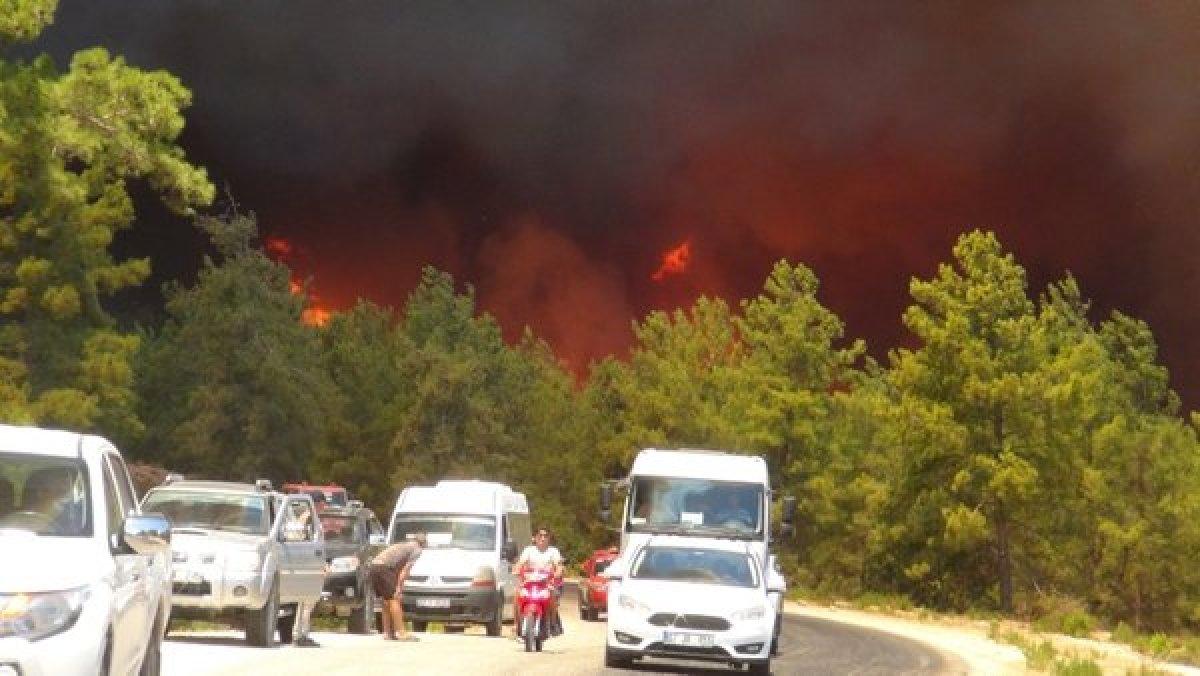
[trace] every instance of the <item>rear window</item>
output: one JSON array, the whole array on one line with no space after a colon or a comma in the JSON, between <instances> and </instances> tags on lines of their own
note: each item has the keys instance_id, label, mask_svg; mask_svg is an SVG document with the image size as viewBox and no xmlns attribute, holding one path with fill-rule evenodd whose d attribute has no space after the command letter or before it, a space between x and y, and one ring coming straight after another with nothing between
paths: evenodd
<instances>
[{"instance_id":1,"label":"rear window","mask_svg":"<svg viewBox=\"0 0 1200 676\"><path fill-rule=\"evenodd\" d=\"M320 520L325 541L336 543L356 543L360 541L360 530L357 518L343 516L321 515Z\"/></svg>"},{"instance_id":2,"label":"rear window","mask_svg":"<svg viewBox=\"0 0 1200 676\"><path fill-rule=\"evenodd\" d=\"M0 529L26 530L42 536L75 537L87 537L92 535L92 514L87 470L83 462L77 459L27 454L0 453Z\"/></svg>"}]
</instances>

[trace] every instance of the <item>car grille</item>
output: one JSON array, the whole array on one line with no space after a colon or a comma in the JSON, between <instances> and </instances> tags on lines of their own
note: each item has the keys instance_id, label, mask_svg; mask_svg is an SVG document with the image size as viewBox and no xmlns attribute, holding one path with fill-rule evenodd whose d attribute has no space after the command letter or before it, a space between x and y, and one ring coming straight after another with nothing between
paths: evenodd
<instances>
[{"instance_id":1,"label":"car grille","mask_svg":"<svg viewBox=\"0 0 1200 676\"><path fill-rule=\"evenodd\" d=\"M199 583L177 582L173 583L172 590L174 594L193 596L203 596L211 594L211 585L208 581L198 582Z\"/></svg>"},{"instance_id":2,"label":"car grille","mask_svg":"<svg viewBox=\"0 0 1200 676\"><path fill-rule=\"evenodd\" d=\"M658 642L646 645L645 652L653 654L666 655L696 656L699 657L730 657L730 653L719 646L714 646L705 648L690 646L680 646Z\"/></svg>"},{"instance_id":3,"label":"car grille","mask_svg":"<svg viewBox=\"0 0 1200 676\"><path fill-rule=\"evenodd\" d=\"M690 614L658 613L653 615L648 619L648 623L656 626L698 630L719 631L728 630L731 625L726 619L714 616Z\"/></svg>"}]
</instances>

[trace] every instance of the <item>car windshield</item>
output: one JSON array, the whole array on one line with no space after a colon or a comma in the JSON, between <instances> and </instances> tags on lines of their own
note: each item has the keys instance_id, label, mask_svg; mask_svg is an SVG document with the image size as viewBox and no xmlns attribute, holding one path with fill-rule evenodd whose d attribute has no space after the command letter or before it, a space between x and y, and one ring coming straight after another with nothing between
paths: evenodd
<instances>
[{"instance_id":1,"label":"car windshield","mask_svg":"<svg viewBox=\"0 0 1200 676\"><path fill-rule=\"evenodd\" d=\"M636 477L631 484L630 502L631 506L627 526L631 532L659 532L674 533L697 530L714 530L733 535L755 536L762 534L763 521L762 506L764 502L762 485L750 483L697 479L658 477Z\"/></svg>"},{"instance_id":2,"label":"car windshield","mask_svg":"<svg viewBox=\"0 0 1200 676\"><path fill-rule=\"evenodd\" d=\"M426 533L427 542L426 549L448 548L481 551L491 551L496 545L494 516L467 515L397 514L393 522L391 542L402 542L419 532Z\"/></svg>"},{"instance_id":3,"label":"car windshield","mask_svg":"<svg viewBox=\"0 0 1200 676\"><path fill-rule=\"evenodd\" d=\"M752 558L747 554L727 551L695 548L661 547L650 546L645 548L638 556L633 565L631 577L635 579L701 583L753 588L758 586L758 572Z\"/></svg>"},{"instance_id":4,"label":"car windshield","mask_svg":"<svg viewBox=\"0 0 1200 676\"><path fill-rule=\"evenodd\" d=\"M320 521L325 540L332 543L343 543L352 544L358 541L358 531L356 527L357 519L345 516L321 515Z\"/></svg>"},{"instance_id":5,"label":"car windshield","mask_svg":"<svg viewBox=\"0 0 1200 676\"><path fill-rule=\"evenodd\" d=\"M85 537L92 535L92 520L86 468L81 460L49 456L0 452L0 529L13 529L29 531L42 536Z\"/></svg>"},{"instance_id":6,"label":"car windshield","mask_svg":"<svg viewBox=\"0 0 1200 676\"><path fill-rule=\"evenodd\" d=\"M265 497L257 495L166 489L155 489L148 494L142 506L144 511L164 513L170 520L175 529L196 528L262 535L268 534L270 525Z\"/></svg>"}]
</instances>

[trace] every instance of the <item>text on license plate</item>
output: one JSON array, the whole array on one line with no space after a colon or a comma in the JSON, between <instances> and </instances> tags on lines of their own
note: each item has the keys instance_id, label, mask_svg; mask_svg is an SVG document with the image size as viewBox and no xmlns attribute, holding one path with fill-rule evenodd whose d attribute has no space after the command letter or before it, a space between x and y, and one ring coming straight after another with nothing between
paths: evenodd
<instances>
[{"instance_id":1,"label":"text on license plate","mask_svg":"<svg viewBox=\"0 0 1200 676\"><path fill-rule=\"evenodd\" d=\"M693 647L712 647L714 643L714 637L710 634L703 634L676 632L669 632L664 632L663 641L670 645Z\"/></svg>"},{"instance_id":2,"label":"text on license plate","mask_svg":"<svg viewBox=\"0 0 1200 676\"><path fill-rule=\"evenodd\" d=\"M435 608L449 608L452 600L444 598L420 598L415 600L418 607Z\"/></svg>"}]
</instances>

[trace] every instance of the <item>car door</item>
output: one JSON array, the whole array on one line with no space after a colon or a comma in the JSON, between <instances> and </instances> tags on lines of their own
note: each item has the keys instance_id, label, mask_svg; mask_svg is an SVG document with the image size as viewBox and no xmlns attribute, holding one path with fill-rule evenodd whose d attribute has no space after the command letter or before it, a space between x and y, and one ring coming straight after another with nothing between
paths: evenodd
<instances>
[{"instance_id":1,"label":"car door","mask_svg":"<svg viewBox=\"0 0 1200 676\"><path fill-rule=\"evenodd\" d=\"M284 523L282 534L285 563L289 578L286 583L281 582L281 592L288 601L315 600L319 597L323 587L326 567L324 544L311 498L297 495L289 497L284 506Z\"/></svg>"},{"instance_id":2,"label":"car door","mask_svg":"<svg viewBox=\"0 0 1200 676\"><path fill-rule=\"evenodd\" d=\"M114 560L112 649L113 671L120 673L130 671L137 664L146 643L148 598L146 576L148 567L144 557L123 547L121 534L125 515L133 508L132 489L126 484L124 491L113 470L112 454L106 452L101 460L107 515L107 540Z\"/></svg>"}]
</instances>

